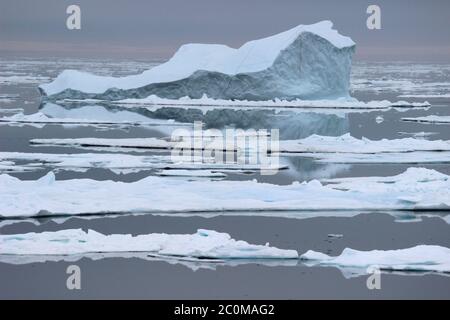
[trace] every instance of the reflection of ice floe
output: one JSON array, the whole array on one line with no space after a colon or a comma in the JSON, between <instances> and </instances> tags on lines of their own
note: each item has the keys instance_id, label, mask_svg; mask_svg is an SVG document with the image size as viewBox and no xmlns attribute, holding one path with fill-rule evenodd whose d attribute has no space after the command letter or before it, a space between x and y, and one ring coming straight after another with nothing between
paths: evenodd
<instances>
[{"instance_id":1,"label":"reflection of ice floe","mask_svg":"<svg viewBox=\"0 0 450 320\"><path fill-rule=\"evenodd\" d=\"M300 259L305 260L308 265L333 266L340 268L346 274L363 275L367 275L367 269L372 267L380 270L412 272L431 272L446 273L450 272L450 249L445 247L433 245L421 245L405 249L391 250L382 250L362 251L346 248L339 256L335 257L311 250L300 256Z\"/></svg>"},{"instance_id":2,"label":"reflection of ice floe","mask_svg":"<svg viewBox=\"0 0 450 320\"><path fill-rule=\"evenodd\" d=\"M92 253L130 254L137 253L144 253L150 256L176 258L197 261L202 258L206 262L222 262L226 259L298 259L298 253L294 250L288 250L280 249L267 245L253 245L241 240L239 241L232 239L229 234L200 229L195 234L146 234L134 236L127 234L119 234L105 235L92 230L85 232L80 229L69 229L52 232L32 233L8 235L0 235L0 260L8 261L8 255L13 256L11 262L19 262L16 256L24 256L25 261L37 259L41 256L45 262L47 258L59 259L67 255L69 260L73 254L79 256Z\"/></svg>"},{"instance_id":3,"label":"reflection of ice floe","mask_svg":"<svg viewBox=\"0 0 450 320\"><path fill-rule=\"evenodd\" d=\"M8 175L0 175L0 204L0 216L5 217L60 215L73 215L122 212L127 213L139 212L158 213L181 212L275 211L342 210L422 210L433 209L448 210L450 206L450 177L437 171L420 168L410 168L402 174L388 178L356 178L329 185L323 185L316 180L283 186L253 181L199 181L175 180L152 176L130 183L86 179L56 180L51 172L37 181L23 181ZM151 190L158 190L157 194Z\"/></svg>"},{"instance_id":4,"label":"reflection of ice floe","mask_svg":"<svg viewBox=\"0 0 450 320\"><path fill-rule=\"evenodd\" d=\"M50 124L73 125L117 125L140 126L153 126L158 125L162 126L187 125L187 124L178 123L171 120L157 119L150 118L140 114L126 110L108 110L101 106L87 106L71 109L66 109L57 105L48 103L38 112L33 114L27 115L20 113L7 117L0 118L0 123L13 124L27 124L39 126Z\"/></svg>"},{"instance_id":5,"label":"reflection of ice floe","mask_svg":"<svg viewBox=\"0 0 450 320\"><path fill-rule=\"evenodd\" d=\"M405 117L401 119L402 121L413 122L425 123L438 124L450 124L450 116L443 116L431 115L427 115L429 116L419 117Z\"/></svg>"},{"instance_id":6,"label":"reflection of ice floe","mask_svg":"<svg viewBox=\"0 0 450 320\"><path fill-rule=\"evenodd\" d=\"M116 258L125 259L133 259L133 258L145 260L151 262L164 262L173 265L180 265L188 268L194 271L201 269L215 270L219 267L234 267L249 264L256 264L268 267L290 267L298 265L298 259L247 259L243 258L235 259L205 259L157 255L148 253L136 252L114 252L112 253L92 253L69 255L0 255L0 262L5 263L18 265L25 264L63 261L70 262L75 262L84 258L90 259L96 261L96 260Z\"/></svg>"}]
</instances>

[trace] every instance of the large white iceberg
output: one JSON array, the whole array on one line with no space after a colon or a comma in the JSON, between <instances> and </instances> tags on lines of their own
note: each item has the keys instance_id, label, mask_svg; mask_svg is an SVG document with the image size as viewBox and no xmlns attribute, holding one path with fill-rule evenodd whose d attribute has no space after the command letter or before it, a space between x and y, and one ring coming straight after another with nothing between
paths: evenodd
<instances>
[{"instance_id":1,"label":"large white iceberg","mask_svg":"<svg viewBox=\"0 0 450 320\"><path fill-rule=\"evenodd\" d=\"M68 215L120 213L166 213L207 212L295 211L325 210L426 210L433 209L450 210L450 177L434 170L419 168L410 168L402 174L390 177L349 178L345 180L327 181L331 184L325 185L316 180L288 185L277 185L252 181L189 181L150 176L138 181L130 183L87 179L55 180L55 175L51 172L37 181L26 181L4 174L0 176L0 217L24 217L54 215Z\"/></svg>"},{"instance_id":2,"label":"large white iceberg","mask_svg":"<svg viewBox=\"0 0 450 320\"><path fill-rule=\"evenodd\" d=\"M0 255L51 255L55 256L74 255L94 253L144 252L150 255L181 257L220 259L295 259L299 257L297 251L280 249L267 245L253 245L241 240L237 241L231 238L229 234L209 230L199 229L195 234L174 234L156 233L133 236L129 234L117 234L105 235L93 230L84 231L80 229L69 229L51 232L33 233L6 235L0 235Z\"/></svg>"},{"instance_id":3,"label":"large white iceberg","mask_svg":"<svg viewBox=\"0 0 450 320\"><path fill-rule=\"evenodd\" d=\"M349 89L351 61L355 46L354 42L348 37L343 36L333 29L331 21L324 21L311 25L301 25L276 35L246 43L237 49L217 44L187 44L182 46L169 61L137 75L118 78L98 76L73 70L65 70L51 83L39 85L41 93L52 100L65 98L86 99L118 100L128 98L144 98L153 94L161 98L178 99L182 97L199 98L205 95L213 99L268 100L276 98L289 100L296 99L331 99L349 96Z\"/></svg>"}]
</instances>

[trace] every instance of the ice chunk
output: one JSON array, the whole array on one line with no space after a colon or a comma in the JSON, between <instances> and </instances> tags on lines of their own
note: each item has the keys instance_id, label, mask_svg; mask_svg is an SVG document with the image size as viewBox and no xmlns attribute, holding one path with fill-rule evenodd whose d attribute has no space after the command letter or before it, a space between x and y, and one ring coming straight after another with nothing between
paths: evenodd
<instances>
[{"instance_id":1,"label":"ice chunk","mask_svg":"<svg viewBox=\"0 0 450 320\"><path fill-rule=\"evenodd\" d=\"M328 255L310 250L299 257L303 260L308 260L311 265L334 266L345 268L362 269L358 271L364 275L368 267L377 267L382 270L409 271L413 271L450 272L450 249L445 247L434 245L420 245L413 247L404 249L392 250L383 250L361 251L347 248L337 257L328 256Z\"/></svg>"},{"instance_id":2,"label":"ice chunk","mask_svg":"<svg viewBox=\"0 0 450 320\"><path fill-rule=\"evenodd\" d=\"M310 210L420 210L431 209L450 210L450 177L437 171L422 168L411 168L400 175L389 177L350 178L346 180L328 180L329 185L323 185L316 180L288 185L276 185L251 181L198 181L178 180L152 176L131 183L85 179L57 180L47 186L39 181L23 181L5 174L0 176L0 216L11 217L61 214L66 215L113 213L156 213L219 212L292 211L297 210L298 214Z\"/></svg>"},{"instance_id":3,"label":"ice chunk","mask_svg":"<svg viewBox=\"0 0 450 320\"><path fill-rule=\"evenodd\" d=\"M141 74L119 78L97 76L73 70L64 70L53 82L40 85L41 93L51 99L72 98L118 100L128 98L142 98L153 95L163 98L176 99L186 96L193 98L200 98L205 94L214 99L265 100L276 98L290 100L299 98L304 99L319 99L348 97L351 61L355 46L354 42L349 38L341 35L333 29L331 21L324 21L311 25L300 25L287 31L266 38L248 42L236 49L224 45L212 44L189 44L181 46L170 60Z\"/></svg>"},{"instance_id":4,"label":"ice chunk","mask_svg":"<svg viewBox=\"0 0 450 320\"><path fill-rule=\"evenodd\" d=\"M231 238L229 234L209 230L199 229L195 234L160 234L156 233L133 236L129 234L119 234L105 235L92 230L84 231L80 229L69 229L52 232L32 233L8 235L0 235L0 255L72 255L94 253L145 252L151 255L199 258L222 259L295 259L299 257L297 251L280 249L266 245L253 245L241 240L237 241Z\"/></svg>"}]
</instances>

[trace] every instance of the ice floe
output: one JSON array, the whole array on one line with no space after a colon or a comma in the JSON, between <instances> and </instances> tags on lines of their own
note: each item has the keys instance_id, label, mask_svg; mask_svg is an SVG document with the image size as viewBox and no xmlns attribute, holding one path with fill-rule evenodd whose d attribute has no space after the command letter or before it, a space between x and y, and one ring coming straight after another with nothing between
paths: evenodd
<instances>
[{"instance_id":1,"label":"ice floe","mask_svg":"<svg viewBox=\"0 0 450 320\"><path fill-rule=\"evenodd\" d=\"M366 138L358 139L353 137L349 133L336 137L328 136L312 135L306 138L297 140L280 141L280 152L297 153L340 153L371 154L392 152L403 153L417 151L450 151L450 141L442 140L434 140L432 141L412 138L392 139L371 140Z\"/></svg>"},{"instance_id":2,"label":"ice floe","mask_svg":"<svg viewBox=\"0 0 450 320\"><path fill-rule=\"evenodd\" d=\"M417 117L405 117L401 119L402 121L411 122L427 123L438 124L450 124L450 116L449 116L427 115L429 116Z\"/></svg>"},{"instance_id":3,"label":"ice floe","mask_svg":"<svg viewBox=\"0 0 450 320\"><path fill-rule=\"evenodd\" d=\"M233 163L221 163L209 162L172 162L170 156L160 155L153 155L147 156L111 153L90 153L68 154L34 153L8 152L0 152L0 173L8 173L18 172L35 171L49 168L58 171L85 171L91 168L97 168L108 169L118 173L137 172L143 170L159 169L164 171L164 175L173 175L180 174L186 170L190 172L184 173L194 175L196 171L200 175L202 170L214 170L211 174L217 177L224 175L219 172L254 172L262 170L262 165L257 165ZM280 170L287 169L286 165L279 164L278 166L272 165L275 169Z\"/></svg>"},{"instance_id":4,"label":"ice floe","mask_svg":"<svg viewBox=\"0 0 450 320\"><path fill-rule=\"evenodd\" d=\"M430 152L435 151L450 151L450 141L442 140L427 140L411 138L395 139L370 140L366 138L358 139L353 137L348 133L338 137L314 135L315 134L303 139L289 140L281 140L275 149L271 149L271 145L268 145L268 150L275 153L288 154L293 153L305 156L317 157L313 154L324 154L331 153L335 155L343 153L348 154L406 153L424 151ZM233 141L224 141L223 137L213 138L207 140L185 139L181 137L181 141L173 141L156 138L138 138L118 139L96 138L58 139L34 139L30 140L30 144L41 145L68 146L77 147L100 147L123 148L150 149L174 149L172 148L197 150L202 149L208 150L247 151L256 151L247 145L242 146Z\"/></svg>"},{"instance_id":5,"label":"ice floe","mask_svg":"<svg viewBox=\"0 0 450 320\"><path fill-rule=\"evenodd\" d=\"M11 75L9 76L0 76L0 84L5 85L29 84L35 84L45 82L50 80L50 78L42 76L24 75Z\"/></svg>"},{"instance_id":6,"label":"ice floe","mask_svg":"<svg viewBox=\"0 0 450 320\"><path fill-rule=\"evenodd\" d=\"M372 153L340 153L336 154L330 153L308 153L302 154L302 156L314 158L316 162L324 163L343 164L368 164L372 163L383 164L439 164L450 163L450 152L446 151L445 152L416 151L412 152L389 152L370 154Z\"/></svg>"},{"instance_id":7,"label":"ice floe","mask_svg":"<svg viewBox=\"0 0 450 320\"><path fill-rule=\"evenodd\" d=\"M229 234L209 230L199 229L195 234L172 234L158 233L138 235L134 236L129 234L117 234L105 235L93 230L84 231L80 229L69 229L61 231L7 235L0 235L0 261L9 256L26 256L30 258L42 256L63 256L80 255L94 253L144 253L150 256L163 257L205 259L221 260L230 259L298 259L298 251L280 249L267 245L253 245L241 240L233 240Z\"/></svg>"},{"instance_id":8,"label":"ice floe","mask_svg":"<svg viewBox=\"0 0 450 320\"><path fill-rule=\"evenodd\" d=\"M175 170L162 170L157 172L156 175L161 176L185 177L193 177L222 178L227 177L225 176L227 175L222 172L213 171L209 170L179 170L173 169Z\"/></svg>"},{"instance_id":9,"label":"ice floe","mask_svg":"<svg viewBox=\"0 0 450 320\"><path fill-rule=\"evenodd\" d=\"M251 181L195 181L168 179L163 177L151 176L131 183L85 179L57 180L52 172L36 181L23 181L6 174L0 175L0 217L24 217L52 215L74 215L102 213L145 213L194 212L273 211L296 210L300 215L303 210L427 210L431 209L450 210L450 180L448 176L439 172L422 168L410 168L403 173L392 177L351 178L339 181L327 181L329 185L323 185L316 180L288 185L276 185Z\"/></svg>"},{"instance_id":10,"label":"ice floe","mask_svg":"<svg viewBox=\"0 0 450 320\"><path fill-rule=\"evenodd\" d=\"M413 98L450 98L450 94L403 94L405 95L401 95L398 97ZM448 87L450 88L450 83L447 83Z\"/></svg>"},{"instance_id":11,"label":"ice floe","mask_svg":"<svg viewBox=\"0 0 450 320\"><path fill-rule=\"evenodd\" d=\"M419 245L411 248L392 250L381 250L361 251L348 248L344 249L340 255L335 257L310 250L299 257L308 261L309 265L333 266L341 268L351 268L354 273L366 274L368 268L375 267L381 270L398 271L412 271L433 272L446 273L450 272L450 249L445 247L434 245Z\"/></svg>"}]
</instances>

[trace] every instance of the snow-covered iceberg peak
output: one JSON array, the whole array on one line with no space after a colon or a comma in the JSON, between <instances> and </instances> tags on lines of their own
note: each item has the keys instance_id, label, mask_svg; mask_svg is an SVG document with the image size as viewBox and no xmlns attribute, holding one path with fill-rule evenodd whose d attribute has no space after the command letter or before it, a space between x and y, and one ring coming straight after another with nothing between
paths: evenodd
<instances>
[{"instance_id":1,"label":"snow-covered iceberg peak","mask_svg":"<svg viewBox=\"0 0 450 320\"><path fill-rule=\"evenodd\" d=\"M343 36L333 29L331 21L323 21L312 25L300 25L287 31L265 38L248 42L236 49L224 45L212 44L188 44L181 46L170 60L141 74L118 78L98 76L73 70L64 70L53 82L39 86L42 94L52 100L65 98L115 100L130 98L142 98L153 95L163 98L176 99L183 97L198 99L205 95L214 99L260 100L281 99L332 99L340 97L348 97L352 54L356 44L348 37Z\"/></svg>"}]
</instances>

